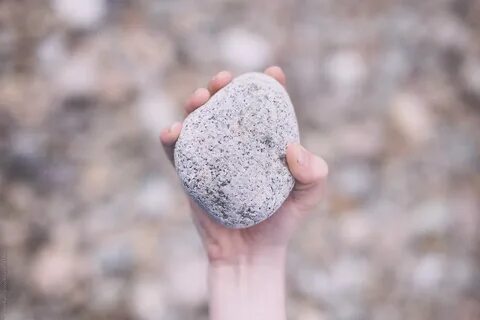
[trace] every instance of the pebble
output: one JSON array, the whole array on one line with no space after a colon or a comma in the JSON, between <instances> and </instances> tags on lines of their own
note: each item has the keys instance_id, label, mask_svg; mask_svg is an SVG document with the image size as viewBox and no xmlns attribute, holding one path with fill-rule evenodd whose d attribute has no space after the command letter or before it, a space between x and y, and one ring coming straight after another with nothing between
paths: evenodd
<instances>
[{"instance_id":1,"label":"pebble","mask_svg":"<svg viewBox=\"0 0 480 320\"><path fill-rule=\"evenodd\" d=\"M332 185L335 185L342 194L349 198L358 200L370 197L375 186L376 178L376 174L372 169L371 165L367 162L362 162L358 161L358 162L344 165L332 179Z\"/></svg>"},{"instance_id":2,"label":"pebble","mask_svg":"<svg viewBox=\"0 0 480 320\"><path fill-rule=\"evenodd\" d=\"M299 141L298 125L292 104L286 91L276 80L264 74L256 73L247 73L239 77L213 96L206 104L189 115L186 119L175 149L175 165L179 176L186 191L216 220L226 226L234 228L248 227L263 221L274 213L286 199L294 185L294 179L289 171L285 160L287 143Z\"/></svg>"},{"instance_id":3,"label":"pebble","mask_svg":"<svg viewBox=\"0 0 480 320\"><path fill-rule=\"evenodd\" d=\"M100 245L100 249L99 247L96 258L99 268L102 274L114 277L116 276L121 277L127 276L131 273L134 268L134 254L129 244L122 243L118 242L114 242L113 244L106 244Z\"/></svg>"},{"instance_id":4,"label":"pebble","mask_svg":"<svg viewBox=\"0 0 480 320\"><path fill-rule=\"evenodd\" d=\"M157 88L150 88L144 90L141 94L137 103L137 112L140 122L143 126L151 135L151 136L156 138L158 136L159 128L164 128L171 125L175 117L174 107L173 102L170 97L161 90Z\"/></svg>"},{"instance_id":5,"label":"pebble","mask_svg":"<svg viewBox=\"0 0 480 320\"><path fill-rule=\"evenodd\" d=\"M41 251L37 258L35 259L31 268L31 275L32 283L36 289L43 294L49 296L61 296L72 292L81 280L83 271L78 256L71 252L66 248L50 246Z\"/></svg>"},{"instance_id":6,"label":"pebble","mask_svg":"<svg viewBox=\"0 0 480 320\"><path fill-rule=\"evenodd\" d=\"M264 68L269 60L270 62L272 54L270 46L266 39L259 35L242 29L238 29L234 28L226 31L220 36L220 54L226 64L233 69L244 70L249 70Z\"/></svg>"},{"instance_id":7,"label":"pebble","mask_svg":"<svg viewBox=\"0 0 480 320\"><path fill-rule=\"evenodd\" d=\"M434 291L439 289L442 281L445 275L445 257L440 254L431 254L423 257L418 263L413 271L412 278L413 276L413 282L415 289L422 291Z\"/></svg>"},{"instance_id":8,"label":"pebble","mask_svg":"<svg viewBox=\"0 0 480 320\"><path fill-rule=\"evenodd\" d=\"M355 51L345 50L334 54L327 59L326 72L329 78L338 90L349 90L358 86L362 83L367 75L367 67L361 55Z\"/></svg>"},{"instance_id":9,"label":"pebble","mask_svg":"<svg viewBox=\"0 0 480 320\"><path fill-rule=\"evenodd\" d=\"M143 320L151 320L164 318L167 307L165 303L165 296L163 288L159 282L149 278L138 279L132 291L131 295L132 295L131 300L132 308L137 318Z\"/></svg>"},{"instance_id":10,"label":"pebble","mask_svg":"<svg viewBox=\"0 0 480 320\"><path fill-rule=\"evenodd\" d=\"M169 191L169 185L165 180L156 178L146 182L140 189L136 197L136 205L138 209L140 215L145 217L154 218L159 217L166 214L169 208L170 203L168 195Z\"/></svg>"},{"instance_id":11,"label":"pebble","mask_svg":"<svg viewBox=\"0 0 480 320\"><path fill-rule=\"evenodd\" d=\"M438 199L433 199L422 202L418 207L413 209L411 226L412 224L412 238L447 234L452 228L453 218L445 202Z\"/></svg>"},{"instance_id":12,"label":"pebble","mask_svg":"<svg viewBox=\"0 0 480 320\"><path fill-rule=\"evenodd\" d=\"M403 93L395 97L393 103L391 110L391 117L393 126L401 136L405 138L408 143L414 145L422 145L429 141L434 136L434 125L431 113L426 104L426 102L417 95L410 93Z\"/></svg>"},{"instance_id":13,"label":"pebble","mask_svg":"<svg viewBox=\"0 0 480 320\"><path fill-rule=\"evenodd\" d=\"M53 0L53 7L57 16L71 26L78 29L90 28L98 24L104 16L106 11L105 1L101 0L84 0L80 1L62 0Z\"/></svg>"},{"instance_id":14,"label":"pebble","mask_svg":"<svg viewBox=\"0 0 480 320\"><path fill-rule=\"evenodd\" d=\"M98 92L98 77L97 62L95 58L88 55L80 53L69 56L63 63L58 65L53 73L52 83L61 97L66 97L89 96Z\"/></svg>"}]
</instances>

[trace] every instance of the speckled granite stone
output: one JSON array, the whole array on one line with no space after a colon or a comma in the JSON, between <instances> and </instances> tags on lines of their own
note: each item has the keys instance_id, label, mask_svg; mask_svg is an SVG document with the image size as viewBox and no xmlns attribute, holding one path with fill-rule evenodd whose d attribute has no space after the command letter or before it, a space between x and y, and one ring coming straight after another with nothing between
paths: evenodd
<instances>
[{"instance_id":1,"label":"speckled granite stone","mask_svg":"<svg viewBox=\"0 0 480 320\"><path fill-rule=\"evenodd\" d=\"M218 92L204 105L193 112L185 119L182 131L176 144L174 154L176 170L186 191L216 220L226 226L234 228L243 228L257 224L272 215L284 202L294 185L294 180L287 167L285 157L287 143L299 141L298 125L292 104L286 90L274 79L262 73L246 73L236 78L228 85Z\"/></svg>"}]
</instances>

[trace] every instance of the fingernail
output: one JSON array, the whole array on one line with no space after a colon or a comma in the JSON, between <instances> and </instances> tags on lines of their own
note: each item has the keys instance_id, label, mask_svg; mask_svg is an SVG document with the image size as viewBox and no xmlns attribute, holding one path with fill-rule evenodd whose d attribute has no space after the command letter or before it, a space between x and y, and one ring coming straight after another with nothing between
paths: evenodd
<instances>
[{"instance_id":1,"label":"fingernail","mask_svg":"<svg viewBox=\"0 0 480 320\"><path fill-rule=\"evenodd\" d=\"M216 80L220 78L224 77L228 75L228 72L225 70L224 70L220 72L216 75L215 74L214 80Z\"/></svg>"},{"instance_id":2,"label":"fingernail","mask_svg":"<svg viewBox=\"0 0 480 320\"><path fill-rule=\"evenodd\" d=\"M297 148L298 148L297 155L297 163L301 166L305 166L306 164L307 154L305 149L300 145L298 145Z\"/></svg>"}]
</instances>

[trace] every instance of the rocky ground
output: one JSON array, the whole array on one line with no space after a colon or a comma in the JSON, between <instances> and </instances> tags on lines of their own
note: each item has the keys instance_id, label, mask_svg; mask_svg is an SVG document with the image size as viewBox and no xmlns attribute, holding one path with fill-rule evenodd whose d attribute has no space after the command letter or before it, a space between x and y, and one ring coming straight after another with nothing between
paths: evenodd
<instances>
[{"instance_id":1,"label":"rocky ground","mask_svg":"<svg viewBox=\"0 0 480 320\"><path fill-rule=\"evenodd\" d=\"M224 68L238 73L261 69L273 63L283 66L288 76L288 87L299 119L303 144L328 159L331 171L328 199L294 240L288 260L289 319L405 319L472 320L480 318L480 6L479 0L266 1L82 0L2 0L0 4L0 234L2 255L8 260L8 320L42 319L207 319L205 261L198 238L188 216L187 204L172 169L162 153L157 137L161 128L182 117L182 103L195 87L204 85L214 73Z\"/></svg>"}]
</instances>

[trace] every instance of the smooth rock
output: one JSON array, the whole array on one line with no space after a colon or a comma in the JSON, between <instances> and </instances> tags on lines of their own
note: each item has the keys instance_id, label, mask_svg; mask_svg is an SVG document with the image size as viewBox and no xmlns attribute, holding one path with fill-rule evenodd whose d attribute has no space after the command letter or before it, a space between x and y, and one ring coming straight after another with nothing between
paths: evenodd
<instances>
[{"instance_id":1,"label":"smooth rock","mask_svg":"<svg viewBox=\"0 0 480 320\"><path fill-rule=\"evenodd\" d=\"M217 93L204 105L190 114L185 120L183 128L175 147L175 167L185 189L198 204L217 221L228 227L237 228L249 227L264 220L273 214L282 204L288 196L294 184L294 179L288 169L285 157L287 144L299 141L298 125L292 104L286 90L274 79L262 73L247 73L238 77Z\"/></svg>"}]
</instances>

